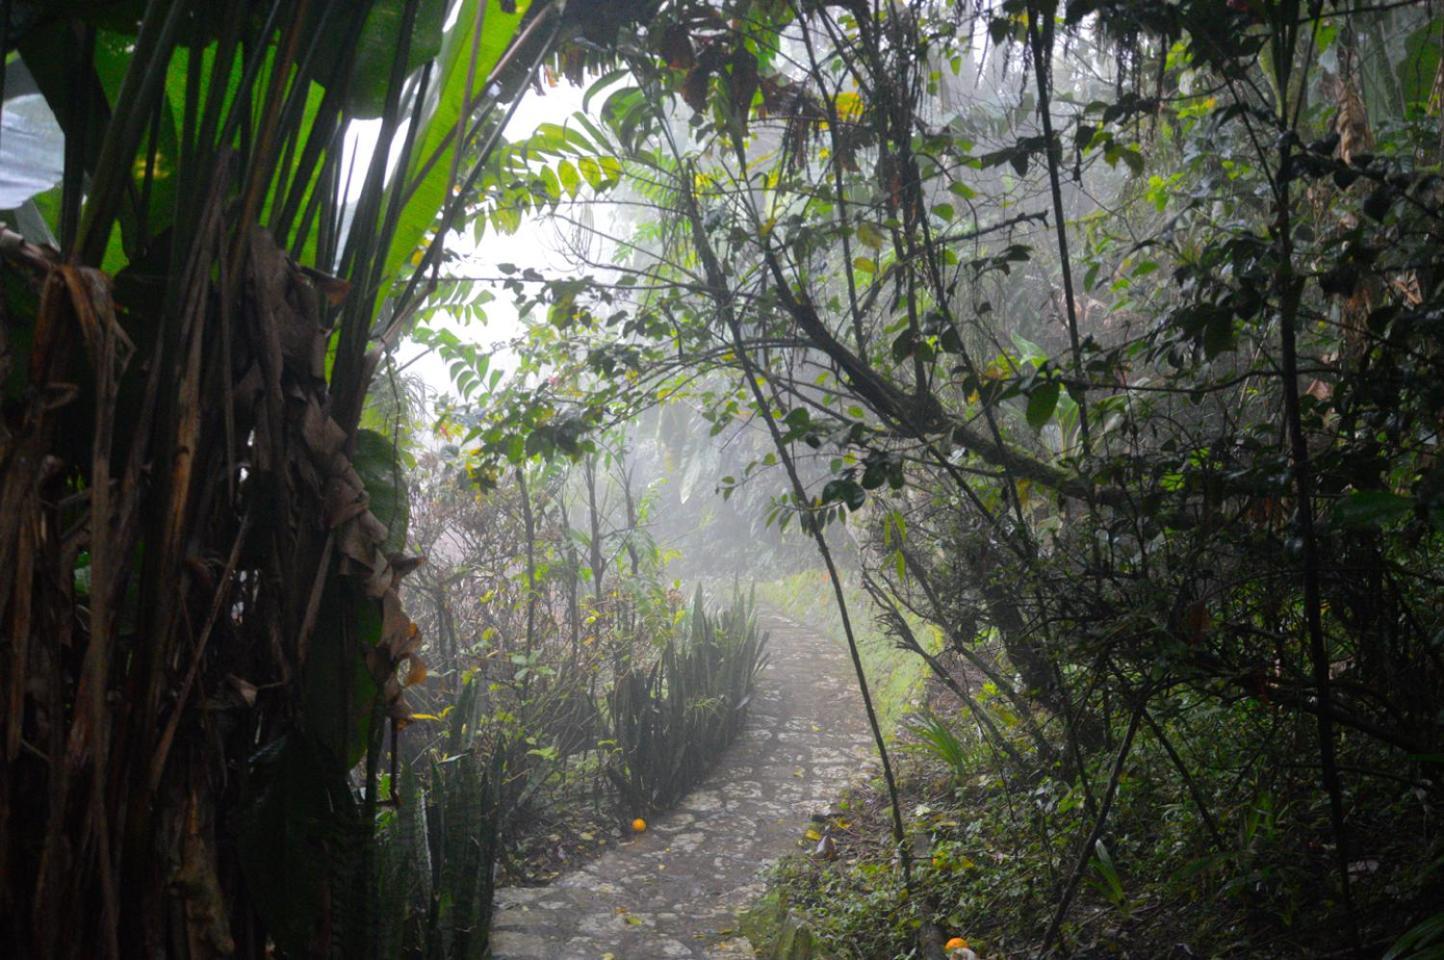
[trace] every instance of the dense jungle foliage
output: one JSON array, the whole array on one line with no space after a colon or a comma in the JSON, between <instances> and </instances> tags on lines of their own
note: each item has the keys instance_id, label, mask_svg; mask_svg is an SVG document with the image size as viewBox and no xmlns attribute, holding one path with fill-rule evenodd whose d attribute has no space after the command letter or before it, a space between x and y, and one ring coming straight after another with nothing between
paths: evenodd
<instances>
[{"instance_id":1,"label":"dense jungle foliage","mask_svg":"<svg viewBox=\"0 0 1444 960\"><path fill-rule=\"evenodd\" d=\"M766 649L746 579L780 579L762 596L846 638L882 767L821 824L822 842L780 865L750 934L762 954L872 958L959 956L1444 957L1444 842L1438 826L1444 753L1444 464L1438 455L1444 394L1444 10L1431 0L577 0L7 1L0 174L0 839L0 936L21 957L484 957L494 883L537 881L686 792L739 729ZM498 261L477 274L464 250L540 219L561 228L572 270ZM507 138L517 104L564 81L587 87L580 113ZM449 399L424 397L394 354L410 338L449 365ZM500 360L470 337L497 294L515 301L522 330Z\"/></svg>"}]
</instances>

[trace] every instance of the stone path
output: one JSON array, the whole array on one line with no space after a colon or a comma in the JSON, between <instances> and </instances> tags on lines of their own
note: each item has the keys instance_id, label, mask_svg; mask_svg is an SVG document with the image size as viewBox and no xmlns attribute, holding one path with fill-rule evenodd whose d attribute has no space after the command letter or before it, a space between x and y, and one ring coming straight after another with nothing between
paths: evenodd
<instances>
[{"instance_id":1,"label":"stone path","mask_svg":"<svg viewBox=\"0 0 1444 960\"><path fill-rule=\"evenodd\" d=\"M760 873L784 854L796 849L814 813L824 813L849 783L874 772L871 744L845 647L795 622L764 614L763 626L769 633L770 662L761 675L746 728L707 778L676 810L656 818L646 833L609 850L595 861L545 887L498 890L492 940L494 960L660 960L668 958L752 958L752 947L736 931L736 915L765 889Z\"/></svg>"}]
</instances>

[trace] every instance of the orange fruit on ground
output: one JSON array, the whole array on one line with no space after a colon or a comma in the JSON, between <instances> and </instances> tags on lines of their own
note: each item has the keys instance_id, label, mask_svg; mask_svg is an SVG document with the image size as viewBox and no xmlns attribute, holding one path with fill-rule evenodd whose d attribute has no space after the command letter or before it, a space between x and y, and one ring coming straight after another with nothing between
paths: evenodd
<instances>
[{"instance_id":1,"label":"orange fruit on ground","mask_svg":"<svg viewBox=\"0 0 1444 960\"><path fill-rule=\"evenodd\" d=\"M641 818L635 818L631 824L631 829L636 833L642 833L648 828L645 820Z\"/></svg>"}]
</instances>

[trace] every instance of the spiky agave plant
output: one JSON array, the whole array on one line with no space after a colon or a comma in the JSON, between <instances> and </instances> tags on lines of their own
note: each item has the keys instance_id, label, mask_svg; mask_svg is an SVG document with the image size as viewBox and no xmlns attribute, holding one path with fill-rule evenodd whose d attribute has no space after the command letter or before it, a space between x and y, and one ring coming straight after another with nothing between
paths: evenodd
<instances>
[{"instance_id":1,"label":"spiky agave plant","mask_svg":"<svg viewBox=\"0 0 1444 960\"><path fill-rule=\"evenodd\" d=\"M513 769L523 752L482 721L481 677L473 676L464 683L459 697L448 714L445 733L429 749L399 769L393 810L380 821L377 849L378 889L368 908L376 912L381 943L378 955L390 958L446 958L450 960L479 960L487 954L493 887L507 812L515 802Z\"/></svg>"},{"instance_id":2,"label":"spiky agave plant","mask_svg":"<svg viewBox=\"0 0 1444 960\"><path fill-rule=\"evenodd\" d=\"M614 750L608 771L624 812L651 812L673 805L704 777L715 761L742 728L758 672L764 667L766 635L759 630L752 599L735 592L731 606L714 614L708 612L699 587L683 634L669 637L655 663L620 673L607 700Z\"/></svg>"}]
</instances>

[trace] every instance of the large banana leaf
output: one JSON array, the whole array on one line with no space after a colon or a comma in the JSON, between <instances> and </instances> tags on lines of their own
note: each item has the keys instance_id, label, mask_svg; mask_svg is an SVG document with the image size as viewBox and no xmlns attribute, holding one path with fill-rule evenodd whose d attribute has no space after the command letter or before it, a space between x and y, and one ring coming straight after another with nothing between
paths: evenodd
<instances>
[{"instance_id":1,"label":"large banana leaf","mask_svg":"<svg viewBox=\"0 0 1444 960\"><path fill-rule=\"evenodd\" d=\"M365 359L378 310L454 197L451 185L482 159L464 134L486 107L491 74L515 41L526 10L478 0L306 0L220 4L194 0L31 3L7 4L9 34L64 135L4 167L46 227L0 244L0 348L6 421L23 429L0 433L0 567L19 573L0 582L0 631L7 639L0 704L0 780L27 785L6 799L0 846L15 853L0 871L0 936L21 956L265 956L269 940L287 955L370 955L371 834L378 819L380 720L406 718L399 671L422 641L399 601L406 519L393 448L356 428L371 372ZM468 950L482 950L490 871L458 862L471 884L459 925L477 928ZM374 163L350 174L346 144L363 126L375 138ZM36 725L43 716L67 755L37 759L18 745L56 742ZM61 249L36 245L49 231Z\"/></svg>"},{"instance_id":2,"label":"large banana leaf","mask_svg":"<svg viewBox=\"0 0 1444 960\"><path fill-rule=\"evenodd\" d=\"M482 102L491 75L517 35L530 3L525 0L509 3L498 0L462 0L454 26L444 39L436 66L435 98L424 112L412 160L404 176L392 189L402 189L402 210L386 251L385 273L394 277L413 255L423 237L435 226L437 217L454 186L457 153L467 133L477 106Z\"/></svg>"}]
</instances>

